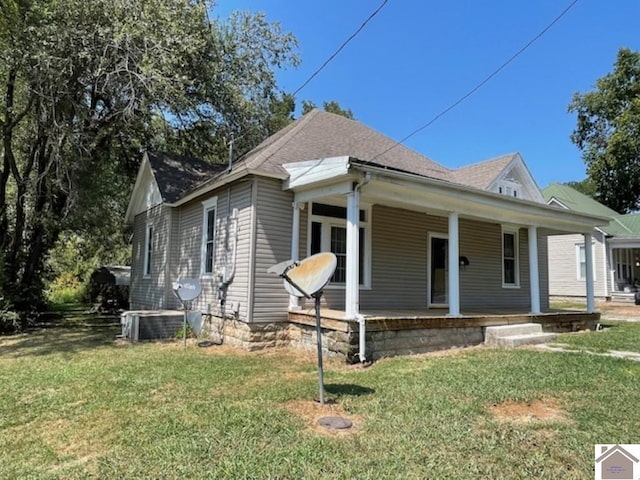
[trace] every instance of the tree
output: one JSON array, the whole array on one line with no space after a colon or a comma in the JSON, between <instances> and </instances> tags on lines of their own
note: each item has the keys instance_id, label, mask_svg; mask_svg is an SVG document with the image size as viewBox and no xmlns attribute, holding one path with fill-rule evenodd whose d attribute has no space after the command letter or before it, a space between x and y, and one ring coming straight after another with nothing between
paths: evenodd
<instances>
[{"instance_id":1,"label":"tree","mask_svg":"<svg viewBox=\"0 0 640 480\"><path fill-rule=\"evenodd\" d=\"M571 181L564 183L568 186L571 187L580 192L592 198L596 199L597 193L596 188L592 180L588 177L580 181Z\"/></svg>"},{"instance_id":2,"label":"tree","mask_svg":"<svg viewBox=\"0 0 640 480\"><path fill-rule=\"evenodd\" d=\"M145 147L166 148L215 160L226 158L224 140L250 129L252 133L241 140L244 144L256 143L266 133L266 122L278 101L274 69L297 64L295 38L265 20L263 14L236 13L227 20L209 20L206 2L186 0L148 0L140 3L123 0L3 0L0 4L0 297L1 307L26 312L41 298L47 255L62 231L70 230L95 239L117 239L132 182Z\"/></svg>"},{"instance_id":3,"label":"tree","mask_svg":"<svg viewBox=\"0 0 640 480\"><path fill-rule=\"evenodd\" d=\"M351 110L342 108L337 101L324 101L323 104L323 110L327 112L332 113L343 116L350 119L355 120L355 116ZM302 103L302 115L306 114L315 108L317 108L316 104L311 101L303 100Z\"/></svg>"},{"instance_id":4,"label":"tree","mask_svg":"<svg viewBox=\"0 0 640 480\"><path fill-rule=\"evenodd\" d=\"M619 50L613 71L596 81L596 90L582 94L575 93L568 109L577 113L577 126L570 138L578 147L587 166L587 172L596 189L596 199L614 210L623 213L636 210L640 207L640 53L623 48Z\"/></svg>"}]
</instances>

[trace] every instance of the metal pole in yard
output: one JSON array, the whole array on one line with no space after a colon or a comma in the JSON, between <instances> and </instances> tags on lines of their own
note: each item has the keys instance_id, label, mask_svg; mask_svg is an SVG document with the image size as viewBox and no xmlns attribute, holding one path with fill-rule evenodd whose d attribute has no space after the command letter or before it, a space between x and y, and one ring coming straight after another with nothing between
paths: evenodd
<instances>
[{"instance_id":1,"label":"metal pole in yard","mask_svg":"<svg viewBox=\"0 0 640 480\"><path fill-rule=\"evenodd\" d=\"M314 295L315 299L316 328L317 338L318 373L319 402L322 405L324 405L324 395L323 372L322 347L320 301L322 290Z\"/></svg>"}]
</instances>

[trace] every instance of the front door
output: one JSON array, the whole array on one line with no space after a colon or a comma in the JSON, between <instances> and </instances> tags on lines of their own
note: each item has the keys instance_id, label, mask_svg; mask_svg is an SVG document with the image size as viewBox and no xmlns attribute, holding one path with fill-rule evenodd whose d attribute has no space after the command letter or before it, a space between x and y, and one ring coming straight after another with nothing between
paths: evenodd
<instances>
[{"instance_id":1,"label":"front door","mask_svg":"<svg viewBox=\"0 0 640 480\"><path fill-rule=\"evenodd\" d=\"M446 306L448 303L448 239L446 235L442 234L430 234L429 239L429 306Z\"/></svg>"}]
</instances>

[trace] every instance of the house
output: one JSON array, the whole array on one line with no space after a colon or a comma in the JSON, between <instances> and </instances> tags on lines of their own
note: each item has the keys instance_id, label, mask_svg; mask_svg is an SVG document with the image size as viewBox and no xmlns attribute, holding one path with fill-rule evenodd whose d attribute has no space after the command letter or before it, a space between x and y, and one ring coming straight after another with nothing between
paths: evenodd
<instances>
[{"instance_id":1,"label":"house","mask_svg":"<svg viewBox=\"0 0 640 480\"><path fill-rule=\"evenodd\" d=\"M590 243L593 229L608 222L600 216L548 207L520 154L514 153L458 169L449 169L356 121L315 109L269 138L229 167L208 165L196 159L151 152L144 154L125 219L133 225L131 307L142 311L179 308L170 286L179 277L195 277L203 283L203 292L193 305L203 315L203 324L226 342L253 348L290 343L314 343L312 306L286 294L281 279L267 274L268 267L288 259L299 259L320 251L332 251L338 258L337 270L324 291L322 327L327 349L347 356L351 360L480 343L487 325L532 321L546 322L548 329L581 328L597 320L592 297L587 310L572 317L548 313L547 237L552 234L582 234ZM587 255L588 267L594 261Z\"/></svg>"},{"instance_id":2,"label":"house","mask_svg":"<svg viewBox=\"0 0 640 480\"><path fill-rule=\"evenodd\" d=\"M640 280L640 214L620 214L591 198L566 185L553 184L542 190L543 196L549 205L575 212L590 214L608 218L609 223L594 228L592 235L592 244L594 291L596 297L606 299L632 300L637 284ZM584 238L578 234L549 236L549 292L551 296L570 297L584 297L586 293L584 284L586 271Z\"/></svg>"},{"instance_id":3,"label":"house","mask_svg":"<svg viewBox=\"0 0 640 480\"><path fill-rule=\"evenodd\" d=\"M612 447L603 446L601 454L596 459L596 474L601 473L597 478L606 479L625 479L632 480L637 477L634 474L634 467L640 460L634 456L626 449L619 445L615 445Z\"/></svg>"}]
</instances>

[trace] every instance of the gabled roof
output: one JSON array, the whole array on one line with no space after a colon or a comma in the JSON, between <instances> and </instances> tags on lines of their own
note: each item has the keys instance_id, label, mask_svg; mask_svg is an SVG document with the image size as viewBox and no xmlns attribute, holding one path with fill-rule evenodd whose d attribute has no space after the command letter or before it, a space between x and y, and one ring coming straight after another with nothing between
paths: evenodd
<instances>
[{"instance_id":1,"label":"gabled roof","mask_svg":"<svg viewBox=\"0 0 640 480\"><path fill-rule=\"evenodd\" d=\"M194 157L183 156L162 152L147 152L148 160L164 202L168 203L172 203L180 199L188 192L195 188L216 173L225 170L226 165L217 165L206 162Z\"/></svg>"},{"instance_id":2,"label":"gabled roof","mask_svg":"<svg viewBox=\"0 0 640 480\"><path fill-rule=\"evenodd\" d=\"M554 199L566 208L571 210L600 216L609 217L619 216L618 212L611 209L600 203L594 199L580 192L569 186L556 183L555 182L542 190L543 197L548 202Z\"/></svg>"},{"instance_id":3,"label":"gabled roof","mask_svg":"<svg viewBox=\"0 0 640 480\"><path fill-rule=\"evenodd\" d=\"M452 181L484 190L488 189L492 184L512 162L518 155L517 153L512 153L481 162L459 168L452 173Z\"/></svg>"},{"instance_id":4,"label":"gabled roof","mask_svg":"<svg viewBox=\"0 0 640 480\"><path fill-rule=\"evenodd\" d=\"M263 142L247 154L237 163L237 167L243 167L253 171L263 171L287 175L281 164L332 157L348 156L377 165L389 167L428 177L449 181L451 170L401 144L357 121L338 115L314 109Z\"/></svg>"},{"instance_id":5,"label":"gabled roof","mask_svg":"<svg viewBox=\"0 0 640 480\"><path fill-rule=\"evenodd\" d=\"M610 448L606 450L596 459L596 464L601 462L610 456L615 452L617 452L623 455L630 460L635 463L639 462L640 460L635 457L625 449L618 444L614 445L616 446Z\"/></svg>"},{"instance_id":6,"label":"gabled roof","mask_svg":"<svg viewBox=\"0 0 640 480\"><path fill-rule=\"evenodd\" d=\"M620 214L590 197L566 185L554 183L542 190L543 195L547 203L555 202L561 205L565 208L578 212L610 218L611 220L607 226L600 227L606 234L617 237L636 237L640 236L640 214Z\"/></svg>"}]
</instances>

